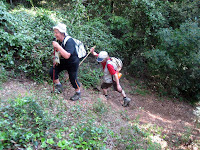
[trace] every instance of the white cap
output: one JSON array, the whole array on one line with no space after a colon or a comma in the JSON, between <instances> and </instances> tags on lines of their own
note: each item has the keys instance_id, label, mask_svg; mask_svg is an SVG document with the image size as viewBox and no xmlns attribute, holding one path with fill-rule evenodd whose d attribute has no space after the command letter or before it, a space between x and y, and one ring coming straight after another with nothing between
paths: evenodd
<instances>
[{"instance_id":1,"label":"white cap","mask_svg":"<svg viewBox=\"0 0 200 150\"><path fill-rule=\"evenodd\" d=\"M57 25L52 28L54 29L58 29L61 33L65 33L66 35L66 25L62 23L58 23Z\"/></svg>"},{"instance_id":2,"label":"white cap","mask_svg":"<svg viewBox=\"0 0 200 150\"><path fill-rule=\"evenodd\" d=\"M98 62L102 62L104 59L108 57L108 53L105 51L101 51L98 56L97 60Z\"/></svg>"}]
</instances>

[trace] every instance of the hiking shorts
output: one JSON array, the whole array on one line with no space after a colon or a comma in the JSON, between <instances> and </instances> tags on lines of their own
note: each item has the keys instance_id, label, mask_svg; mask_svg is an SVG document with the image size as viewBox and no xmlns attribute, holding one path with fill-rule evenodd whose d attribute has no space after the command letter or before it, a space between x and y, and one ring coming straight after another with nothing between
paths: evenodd
<instances>
[{"instance_id":1,"label":"hiking shorts","mask_svg":"<svg viewBox=\"0 0 200 150\"><path fill-rule=\"evenodd\" d=\"M123 91L118 91L117 89L117 85L115 81L111 82L113 83L107 83L103 82L101 85L102 90L103 89L107 89L112 86L113 86L113 89L118 92L121 93Z\"/></svg>"}]
</instances>

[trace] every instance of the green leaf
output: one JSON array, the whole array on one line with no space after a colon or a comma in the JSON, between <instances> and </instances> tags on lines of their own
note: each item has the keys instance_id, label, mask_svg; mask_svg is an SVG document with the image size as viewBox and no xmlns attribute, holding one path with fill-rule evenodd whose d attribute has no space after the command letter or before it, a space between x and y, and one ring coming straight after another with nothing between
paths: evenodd
<instances>
[{"instance_id":1,"label":"green leaf","mask_svg":"<svg viewBox=\"0 0 200 150\"><path fill-rule=\"evenodd\" d=\"M47 143L51 145L55 143L53 139L51 138L49 139L47 139Z\"/></svg>"}]
</instances>

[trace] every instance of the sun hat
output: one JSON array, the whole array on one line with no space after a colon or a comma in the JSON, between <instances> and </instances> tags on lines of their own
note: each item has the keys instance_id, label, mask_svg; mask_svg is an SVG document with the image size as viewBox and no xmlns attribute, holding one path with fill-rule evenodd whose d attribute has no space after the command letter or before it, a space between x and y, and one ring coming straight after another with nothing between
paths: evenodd
<instances>
[{"instance_id":1,"label":"sun hat","mask_svg":"<svg viewBox=\"0 0 200 150\"><path fill-rule=\"evenodd\" d=\"M65 33L66 35L66 25L62 23L58 23L57 25L52 28L54 29L58 29L61 33Z\"/></svg>"},{"instance_id":2,"label":"sun hat","mask_svg":"<svg viewBox=\"0 0 200 150\"><path fill-rule=\"evenodd\" d=\"M108 57L108 53L105 51L101 51L98 56L97 60L98 62L102 62L104 59Z\"/></svg>"}]
</instances>

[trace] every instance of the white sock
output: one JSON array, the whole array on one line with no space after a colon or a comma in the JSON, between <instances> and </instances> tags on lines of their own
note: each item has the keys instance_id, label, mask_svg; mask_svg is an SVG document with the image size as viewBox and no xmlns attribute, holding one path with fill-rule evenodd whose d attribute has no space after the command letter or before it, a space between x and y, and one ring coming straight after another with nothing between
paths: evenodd
<instances>
[{"instance_id":1,"label":"white sock","mask_svg":"<svg viewBox=\"0 0 200 150\"><path fill-rule=\"evenodd\" d=\"M75 92L79 94L80 93L81 93L80 89L77 91Z\"/></svg>"}]
</instances>

